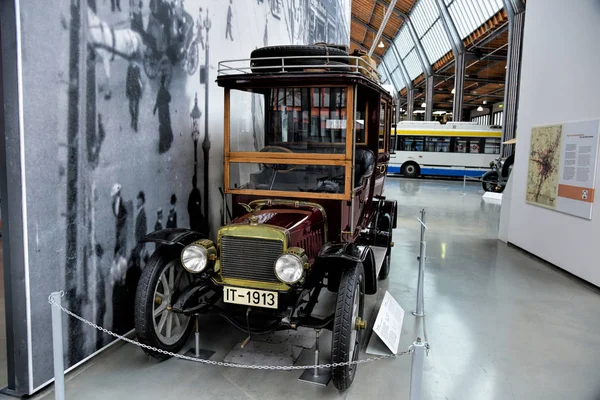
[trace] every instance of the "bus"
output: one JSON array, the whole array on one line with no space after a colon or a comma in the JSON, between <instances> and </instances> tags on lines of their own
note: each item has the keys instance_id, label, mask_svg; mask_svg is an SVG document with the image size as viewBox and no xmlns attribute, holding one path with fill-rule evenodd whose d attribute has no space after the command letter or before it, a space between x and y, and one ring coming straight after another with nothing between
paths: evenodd
<instances>
[{"instance_id":1,"label":"bus","mask_svg":"<svg viewBox=\"0 0 600 400\"><path fill-rule=\"evenodd\" d=\"M468 122L450 122L444 125L437 122L401 121L391 131L391 142L395 151L391 156L388 173L401 175L413 178L422 176L464 177L462 176L480 177L490 169L490 165L500 154L502 132L501 127L481 125Z\"/></svg>"}]
</instances>

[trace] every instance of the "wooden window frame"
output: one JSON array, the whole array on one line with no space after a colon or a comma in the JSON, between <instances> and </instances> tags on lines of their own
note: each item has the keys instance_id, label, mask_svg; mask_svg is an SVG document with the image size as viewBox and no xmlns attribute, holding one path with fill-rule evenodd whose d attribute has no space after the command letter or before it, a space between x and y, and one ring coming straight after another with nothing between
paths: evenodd
<instances>
[{"instance_id":1,"label":"wooden window frame","mask_svg":"<svg viewBox=\"0 0 600 400\"><path fill-rule=\"evenodd\" d=\"M324 85L322 86L294 86L294 88L308 87L312 88L339 87L346 88L346 127L345 154L295 153L270 153L248 152L232 152L230 146L230 134L231 130L230 121L230 88L225 88L224 99L224 180L225 194L242 194L259 196L316 199L351 200L352 195L353 157L353 149L355 121L355 85ZM263 163L267 158L272 164L295 165L345 166L345 178L344 193L338 194L303 192L297 191L282 191L230 188L230 163Z\"/></svg>"}]
</instances>

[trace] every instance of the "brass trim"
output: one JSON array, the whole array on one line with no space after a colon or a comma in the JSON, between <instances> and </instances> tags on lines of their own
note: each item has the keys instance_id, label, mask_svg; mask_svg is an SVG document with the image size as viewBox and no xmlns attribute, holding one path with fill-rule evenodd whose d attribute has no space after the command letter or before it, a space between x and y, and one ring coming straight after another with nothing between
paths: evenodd
<instances>
[{"instance_id":1,"label":"brass trim","mask_svg":"<svg viewBox=\"0 0 600 400\"><path fill-rule=\"evenodd\" d=\"M232 224L220 228L218 232L217 242L220 250L221 244L221 238L224 236L228 236L260 239L273 240L280 240L283 244L283 251L287 250L287 246L290 239L288 230L282 227L266 224L253 225L245 224Z\"/></svg>"},{"instance_id":2,"label":"brass trim","mask_svg":"<svg viewBox=\"0 0 600 400\"><path fill-rule=\"evenodd\" d=\"M251 206L255 204L261 206L261 207L266 205L270 207L274 206L283 205L289 205L294 207L299 208L303 206L314 207L319 209L323 216L324 226L324 243L328 243L328 221L327 214L323 206L317 203L312 202L292 200L278 199L273 200L267 199L268 200L263 199L261 200L255 200L250 202L249 205Z\"/></svg>"},{"instance_id":3,"label":"brass trim","mask_svg":"<svg viewBox=\"0 0 600 400\"><path fill-rule=\"evenodd\" d=\"M253 225L245 224L233 224L219 228L217 242L218 249L220 254L222 250L222 237L227 236L238 238L251 238L269 240L277 240L282 242L282 255L287 251L290 238L288 230L284 228L272 225L264 224ZM240 287L260 289L280 291L287 291L291 288L287 284L249 280L250 279L228 278L223 277L222 272L221 258L215 265L215 270L216 276L211 277L214 283L220 285L227 285ZM275 265L273 263L273 272L277 278L274 270Z\"/></svg>"},{"instance_id":4,"label":"brass trim","mask_svg":"<svg viewBox=\"0 0 600 400\"><path fill-rule=\"evenodd\" d=\"M281 292L286 292L290 290L290 286L281 282L277 283L258 281L234 278L224 278L218 275L212 278L213 282L218 285L223 286L233 286L237 287L259 289L276 291Z\"/></svg>"}]
</instances>

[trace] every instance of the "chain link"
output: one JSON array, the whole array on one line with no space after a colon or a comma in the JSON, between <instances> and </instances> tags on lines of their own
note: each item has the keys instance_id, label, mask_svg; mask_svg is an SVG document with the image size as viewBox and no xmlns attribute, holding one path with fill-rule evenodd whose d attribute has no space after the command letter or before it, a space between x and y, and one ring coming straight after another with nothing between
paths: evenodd
<instances>
[{"instance_id":1,"label":"chain link","mask_svg":"<svg viewBox=\"0 0 600 400\"><path fill-rule=\"evenodd\" d=\"M193 357L171 352L144 344L113 332L86 319L76 314L55 302L51 294L47 300L51 305L58 308L70 316L96 329L116 338L148 350L184 360L225 367L246 369L269 370L280 370L284 371L314 369L326 369L345 366L361 364L381 360L399 357L405 355L413 354L412 348L399 353L353 361L324 364L314 365L286 366L252 365L217 361L204 359ZM64 297L64 291L60 291L60 297Z\"/></svg>"}]
</instances>

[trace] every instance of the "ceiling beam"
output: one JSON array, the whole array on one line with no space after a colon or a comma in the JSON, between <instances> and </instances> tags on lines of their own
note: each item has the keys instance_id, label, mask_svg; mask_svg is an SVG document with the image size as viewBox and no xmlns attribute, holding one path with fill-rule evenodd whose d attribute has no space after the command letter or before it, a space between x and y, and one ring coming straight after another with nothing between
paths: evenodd
<instances>
[{"instance_id":1,"label":"ceiling beam","mask_svg":"<svg viewBox=\"0 0 600 400\"><path fill-rule=\"evenodd\" d=\"M508 30L508 22L505 22L503 25L491 34L484 39L479 42L476 43L469 48L469 50L475 49L476 48L480 48L486 45L497 38L506 31Z\"/></svg>"},{"instance_id":2,"label":"ceiling beam","mask_svg":"<svg viewBox=\"0 0 600 400\"><path fill-rule=\"evenodd\" d=\"M480 93L474 93L470 92L468 93L464 93L464 96L476 97L477 98L482 98L486 97L502 99L504 98L503 93L502 95L494 94L497 91L493 91L488 94ZM434 92L434 96L439 94L442 95L452 95L454 94L450 91L446 90L437 90ZM504 87L500 90L504 91Z\"/></svg>"},{"instance_id":3,"label":"ceiling beam","mask_svg":"<svg viewBox=\"0 0 600 400\"><path fill-rule=\"evenodd\" d=\"M367 25L371 26L371 22L377 3L375 2L373 2L373 6L370 15ZM365 30L365 34L363 37L362 43L364 44L368 31L368 29Z\"/></svg>"},{"instance_id":4,"label":"ceiling beam","mask_svg":"<svg viewBox=\"0 0 600 400\"><path fill-rule=\"evenodd\" d=\"M357 23L368 30L376 33L378 30L365 22L361 20L357 17L353 15L352 14L351 20ZM387 40L390 41L393 39L383 33L382 33L381 37Z\"/></svg>"},{"instance_id":5,"label":"ceiling beam","mask_svg":"<svg viewBox=\"0 0 600 400\"><path fill-rule=\"evenodd\" d=\"M502 79L497 79L493 78L489 79L484 78L480 78L473 76L465 76L465 81L476 82L480 83L493 84L504 84L506 80ZM444 75L436 74L435 77L444 79L444 81L438 83L440 84L446 81L450 80L455 76L453 75Z\"/></svg>"}]
</instances>

